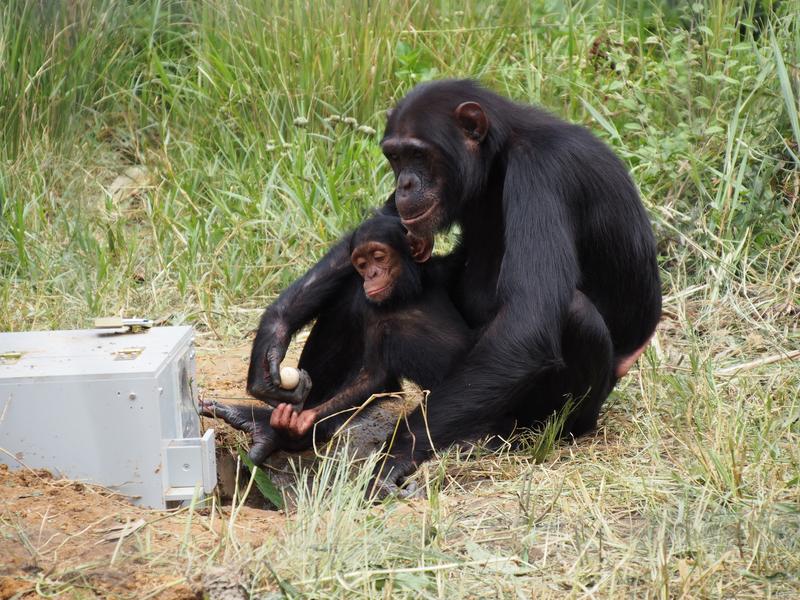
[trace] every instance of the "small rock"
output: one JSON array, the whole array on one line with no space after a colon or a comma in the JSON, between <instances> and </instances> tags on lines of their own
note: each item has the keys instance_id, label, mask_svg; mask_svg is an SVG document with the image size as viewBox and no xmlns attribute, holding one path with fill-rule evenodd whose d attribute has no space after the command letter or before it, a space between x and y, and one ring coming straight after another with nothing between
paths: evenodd
<instances>
[{"instance_id":1,"label":"small rock","mask_svg":"<svg viewBox=\"0 0 800 600\"><path fill-rule=\"evenodd\" d=\"M202 579L203 596L209 600L247 600L249 597L244 587L241 582L241 578L238 573L220 566L208 568L203 574Z\"/></svg>"}]
</instances>

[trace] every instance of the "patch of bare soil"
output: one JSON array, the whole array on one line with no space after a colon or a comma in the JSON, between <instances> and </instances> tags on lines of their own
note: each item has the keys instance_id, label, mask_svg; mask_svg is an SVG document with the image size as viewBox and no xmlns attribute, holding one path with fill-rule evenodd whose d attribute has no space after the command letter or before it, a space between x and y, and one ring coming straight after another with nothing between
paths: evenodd
<instances>
[{"instance_id":1,"label":"patch of bare soil","mask_svg":"<svg viewBox=\"0 0 800 600\"><path fill-rule=\"evenodd\" d=\"M37 597L39 593L58 591L68 596L135 598L149 597L175 599L200 597L198 584L188 580L174 559L186 543L200 551L213 548L229 523L225 517L230 508L220 506L213 520L208 509L195 516L187 530L186 510L161 511L138 508L105 488L67 480L55 480L47 471L22 469L11 472L4 464L0 466L0 599ZM236 534L241 541L257 544L267 535L273 535L284 523L284 514L243 507L236 521ZM124 536L126 525L132 533Z\"/></svg>"},{"instance_id":2,"label":"patch of bare soil","mask_svg":"<svg viewBox=\"0 0 800 600\"><path fill-rule=\"evenodd\" d=\"M162 598L173 600L203 597L215 583L198 578L196 573L181 571L186 561L174 560L188 545L200 552L214 548L229 524L230 507L217 503L214 514L208 509L201 509L187 526L186 509L162 511L134 507L124 498L102 487L68 480L56 480L46 471L23 468L13 471L0 464L0 599L39 597L43 594L87 598ZM244 392L249 346L225 350L201 350L198 354L198 382L202 393L215 400L248 402ZM401 399L380 402L353 421L350 427L356 446L368 452L383 442L407 403ZM276 535L285 524L285 512L256 509L268 505L252 491L249 499L235 520L235 534L239 542L257 545L267 537ZM250 444L247 436L216 420L203 418L204 427L215 427L217 440L219 472L223 497L231 491L235 467L234 448ZM269 461L269 472L277 485L288 485L295 479L289 462L297 456L280 453ZM286 364L295 363L299 353L295 346ZM305 454L309 461L314 459L312 451Z\"/></svg>"}]
</instances>

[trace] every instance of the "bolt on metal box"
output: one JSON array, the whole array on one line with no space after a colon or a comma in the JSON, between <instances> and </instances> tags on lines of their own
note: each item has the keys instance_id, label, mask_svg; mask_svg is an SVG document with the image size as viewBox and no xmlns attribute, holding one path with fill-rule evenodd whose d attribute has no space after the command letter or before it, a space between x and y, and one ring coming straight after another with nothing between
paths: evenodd
<instances>
[{"instance_id":1,"label":"bolt on metal box","mask_svg":"<svg viewBox=\"0 0 800 600\"><path fill-rule=\"evenodd\" d=\"M105 329L0 333L0 461L12 468L44 468L68 478L100 484L129 497L135 505L160 508L212 492L217 480L213 429L201 436L196 401L194 334L191 327L155 327L141 333L109 334Z\"/></svg>"}]
</instances>

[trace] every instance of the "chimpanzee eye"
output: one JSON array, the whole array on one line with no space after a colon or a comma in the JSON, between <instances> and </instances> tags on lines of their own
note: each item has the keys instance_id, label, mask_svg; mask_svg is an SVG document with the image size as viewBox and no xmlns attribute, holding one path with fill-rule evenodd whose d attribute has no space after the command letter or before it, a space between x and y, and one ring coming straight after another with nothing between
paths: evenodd
<instances>
[{"instance_id":1,"label":"chimpanzee eye","mask_svg":"<svg viewBox=\"0 0 800 600\"><path fill-rule=\"evenodd\" d=\"M417 160L421 160L424 156L422 151L418 149L417 149L412 152L412 155L413 159Z\"/></svg>"},{"instance_id":2,"label":"chimpanzee eye","mask_svg":"<svg viewBox=\"0 0 800 600\"><path fill-rule=\"evenodd\" d=\"M373 253L373 257L376 261L381 262L385 259L385 255L383 252L377 251Z\"/></svg>"}]
</instances>

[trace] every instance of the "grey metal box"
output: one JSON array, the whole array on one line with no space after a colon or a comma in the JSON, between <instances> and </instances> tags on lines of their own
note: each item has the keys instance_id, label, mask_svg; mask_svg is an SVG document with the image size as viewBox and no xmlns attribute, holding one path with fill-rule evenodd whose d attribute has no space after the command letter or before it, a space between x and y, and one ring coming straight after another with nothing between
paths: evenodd
<instances>
[{"instance_id":1,"label":"grey metal box","mask_svg":"<svg viewBox=\"0 0 800 600\"><path fill-rule=\"evenodd\" d=\"M51 331L0 334L0 462L12 467L44 468L69 478L98 483L128 496L135 504L164 509L168 502L190 500L198 487L200 495L211 492L217 481L213 429L201 436L196 404L195 358L192 327L155 327L140 333L110 334L103 330Z\"/></svg>"}]
</instances>

